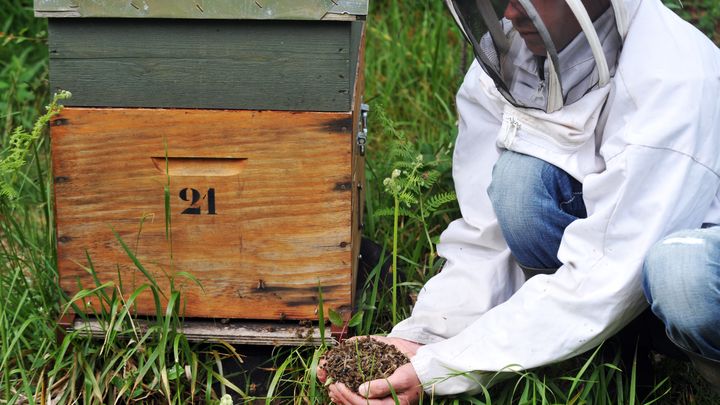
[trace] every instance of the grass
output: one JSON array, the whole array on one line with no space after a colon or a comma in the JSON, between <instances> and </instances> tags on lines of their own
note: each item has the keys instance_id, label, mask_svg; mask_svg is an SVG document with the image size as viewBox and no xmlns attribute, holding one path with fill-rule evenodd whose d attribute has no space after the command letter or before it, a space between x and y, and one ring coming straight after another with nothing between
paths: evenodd
<instances>
[{"instance_id":1,"label":"grass","mask_svg":"<svg viewBox=\"0 0 720 405\"><path fill-rule=\"evenodd\" d=\"M219 403L224 394L232 395L237 402L326 403L327 399L315 376L315 368L325 348L277 348L264 366L268 371L268 398L256 398L248 379L227 370L243 361L243 349L218 342L202 344L189 342L179 330L183 321L178 290L162 291L148 272L144 283L133 294L123 295L121 286L97 280L95 287L68 298L58 287L48 139L45 135L29 145L25 165L10 178L18 198L0 198L0 403ZM379 265L371 270L358 298L359 315L352 328L356 334L386 333L394 322L407 316L417 290L440 268L432 247L438 234L458 213L451 199L450 153L457 128L452 98L472 57L441 2L373 0L367 32L366 100L372 107L367 168L367 210L365 236L380 242L394 259L392 280L387 280ZM718 402L687 364L665 359L657 363L658 377L651 388L639 393L638 370L633 364L623 365L618 351L609 344L602 349L550 367L520 373L478 395L452 398L424 397L423 404L620 404L713 404ZM0 11L0 147L4 152L15 127L31 128L49 101L47 77L47 21L33 17L30 0L5 0ZM69 298L91 299L106 303L96 315L106 331L99 340L78 332L62 333L55 321L68 307ZM670 1L665 2L720 44L720 3L714 0ZM140 292L149 292L158 300L154 319L132 317L133 302ZM414 168L419 180L391 173ZM118 238L116 242L132 258L134 250ZM386 178L403 183L395 189L386 183ZM92 257L87 257L85 267L93 273ZM144 265L135 260L139 272Z\"/></svg>"}]
</instances>

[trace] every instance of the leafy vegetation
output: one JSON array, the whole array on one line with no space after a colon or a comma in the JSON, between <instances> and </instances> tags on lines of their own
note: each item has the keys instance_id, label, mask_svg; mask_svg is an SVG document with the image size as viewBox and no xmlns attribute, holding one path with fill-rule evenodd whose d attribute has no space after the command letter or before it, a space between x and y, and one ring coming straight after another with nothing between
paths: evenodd
<instances>
[{"instance_id":1,"label":"leafy vegetation","mask_svg":"<svg viewBox=\"0 0 720 405\"><path fill-rule=\"evenodd\" d=\"M0 157L0 197L15 198L19 195L14 186L16 178L20 171L25 165L27 156L31 151L33 144L39 140L49 123L51 118L59 113L61 108L58 102L62 100L70 97L70 93L66 91L62 91L54 96L52 102L47 108L47 112L38 118L34 124L31 132L26 132L21 126L17 127L10 135L7 140L8 147Z\"/></svg>"},{"instance_id":2,"label":"leafy vegetation","mask_svg":"<svg viewBox=\"0 0 720 405\"><path fill-rule=\"evenodd\" d=\"M720 44L720 2L709 0L663 0L664 4L702 31L717 44Z\"/></svg>"},{"instance_id":3,"label":"leafy vegetation","mask_svg":"<svg viewBox=\"0 0 720 405\"><path fill-rule=\"evenodd\" d=\"M131 295L122 295L120 286L97 279L94 287L67 298L57 283L54 218L47 133L32 129L56 109L43 109L51 101L47 89L47 21L33 17L31 0L5 0L0 10L0 140L4 171L1 179L11 186L0 201L0 403L229 403L231 395L235 402L326 403L327 399L315 376L315 369L326 348L278 348L268 361L267 398L257 398L244 376L228 372L228 363L241 364L244 349L219 342L202 344L189 342L179 330L182 323L179 290L162 291L148 272L144 283ZM358 313L350 323L356 334L386 333L397 320L407 316L416 292L440 267L433 248L440 231L458 214L453 198L449 156L456 132L453 98L472 56L441 2L375 0L368 21L366 67L366 100L372 107L367 172L367 210L365 235L385 246L384 257L392 257L392 280L388 281L381 265L371 269L357 299ZM623 364L617 350L610 343L598 350L551 367L520 373L474 397L441 398L425 397L423 403L448 404L555 404L612 404L621 403L712 404L718 402L688 364L667 360L657 361L658 375L651 387L640 388L635 364ZM664 0L667 4L720 44L720 4L715 0ZM97 340L80 331L64 332L55 321L76 301L105 302L95 314L103 327ZM132 316L133 300L144 290L157 298L156 316L148 320ZM133 259L134 251L118 238L117 243ZM23 162L10 167L12 150L22 152L14 162ZM84 262L88 272L94 272L91 256ZM136 267L142 272L143 264L135 260Z\"/></svg>"}]
</instances>

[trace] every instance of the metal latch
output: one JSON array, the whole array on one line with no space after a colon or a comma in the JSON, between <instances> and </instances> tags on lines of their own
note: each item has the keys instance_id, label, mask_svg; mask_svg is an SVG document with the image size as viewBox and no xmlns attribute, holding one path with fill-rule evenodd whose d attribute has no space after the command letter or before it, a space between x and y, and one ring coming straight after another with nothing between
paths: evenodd
<instances>
[{"instance_id":1,"label":"metal latch","mask_svg":"<svg viewBox=\"0 0 720 405\"><path fill-rule=\"evenodd\" d=\"M361 114L359 122L359 126L357 136L357 142L359 154L363 157L365 154L365 148L367 141L368 130L367 127L367 118L369 110L369 105L361 102L360 111L361 109Z\"/></svg>"}]
</instances>

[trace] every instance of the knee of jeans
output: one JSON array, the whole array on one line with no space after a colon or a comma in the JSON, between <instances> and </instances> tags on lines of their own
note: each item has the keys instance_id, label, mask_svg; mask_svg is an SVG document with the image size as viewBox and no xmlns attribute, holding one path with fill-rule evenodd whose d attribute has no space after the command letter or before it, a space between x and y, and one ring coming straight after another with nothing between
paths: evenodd
<instances>
[{"instance_id":1,"label":"knee of jeans","mask_svg":"<svg viewBox=\"0 0 720 405\"><path fill-rule=\"evenodd\" d=\"M719 304L718 298L713 286L717 286L717 266L706 245L707 242L694 231L684 231L669 236L658 243L648 252L643 268L643 289L653 311L667 326L669 331L675 330L684 331L697 331L717 323L716 314Z\"/></svg>"},{"instance_id":2,"label":"knee of jeans","mask_svg":"<svg viewBox=\"0 0 720 405\"><path fill-rule=\"evenodd\" d=\"M511 228L528 226L526 219L538 218L542 207L537 202L537 197L543 193L545 189L542 177L543 167L548 164L539 159L509 151L504 151L493 168L492 181L488 189L488 193L498 220L506 226Z\"/></svg>"}]
</instances>

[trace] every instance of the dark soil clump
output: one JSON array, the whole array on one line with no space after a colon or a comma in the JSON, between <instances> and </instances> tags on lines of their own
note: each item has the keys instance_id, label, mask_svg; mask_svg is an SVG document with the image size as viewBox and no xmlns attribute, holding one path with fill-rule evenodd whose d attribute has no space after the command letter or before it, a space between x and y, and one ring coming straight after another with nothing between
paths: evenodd
<instances>
[{"instance_id":1,"label":"dark soil clump","mask_svg":"<svg viewBox=\"0 0 720 405\"><path fill-rule=\"evenodd\" d=\"M376 379L387 378L399 367L409 362L408 358L395 347L375 340L368 337L345 341L327 352L324 356L326 363L323 367L328 375L328 379L332 378L331 382L341 382L355 392L362 383Z\"/></svg>"}]
</instances>

